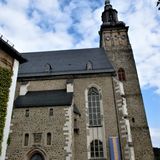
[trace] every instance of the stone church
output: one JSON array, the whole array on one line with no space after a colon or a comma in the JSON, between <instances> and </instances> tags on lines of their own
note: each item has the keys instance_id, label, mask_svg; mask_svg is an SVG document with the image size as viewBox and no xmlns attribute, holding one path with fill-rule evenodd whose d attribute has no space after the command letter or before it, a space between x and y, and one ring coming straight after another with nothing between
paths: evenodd
<instances>
[{"instance_id":1,"label":"stone church","mask_svg":"<svg viewBox=\"0 0 160 160\"><path fill-rule=\"evenodd\" d=\"M118 13L112 6L109 1L106 1L102 17L102 24L99 31L100 39L100 47L96 48L68 50L22 53L23 58L27 59L27 62L20 64L15 99L10 131L10 143L7 150L6 159L11 160L154 160L149 130L146 118L136 67L132 50L128 35L128 26L123 22L118 20Z\"/></svg>"}]
</instances>

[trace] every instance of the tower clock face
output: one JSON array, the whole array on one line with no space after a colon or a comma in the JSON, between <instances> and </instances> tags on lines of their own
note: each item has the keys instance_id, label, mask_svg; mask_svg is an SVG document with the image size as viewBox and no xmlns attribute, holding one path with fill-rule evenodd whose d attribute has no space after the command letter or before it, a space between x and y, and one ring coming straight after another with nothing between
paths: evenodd
<instances>
[{"instance_id":1,"label":"tower clock face","mask_svg":"<svg viewBox=\"0 0 160 160\"><path fill-rule=\"evenodd\" d=\"M110 36L105 36L105 38L108 42L110 40Z\"/></svg>"},{"instance_id":2,"label":"tower clock face","mask_svg":"<svg viewBox=\"0 0 160 160\"><path fill-rule=\"evenodd\" d=\"M126 35L122 35L121 38L122 40L126 39Z\"/></svg>"}]
</instances>

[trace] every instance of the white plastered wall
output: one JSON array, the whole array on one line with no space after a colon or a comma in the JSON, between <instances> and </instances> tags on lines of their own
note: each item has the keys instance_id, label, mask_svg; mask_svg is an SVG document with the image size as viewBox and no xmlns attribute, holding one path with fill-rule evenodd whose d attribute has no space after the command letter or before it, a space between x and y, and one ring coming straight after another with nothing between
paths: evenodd
<instances>
[{"instance_id":1,"label":"white plastered wall","mask_svg":"<svg viewBox=\"0 0 160 160\"><path fill-rule=\"evenodd\" d=\"M66 152L67 153L66 160L73 160L74 156L73 155L73 146L72 148L73 144L73 105L72 103L71 107L68 107L64 109L65 111L66 123L64 125L63 129L66 142L65 143L64 149Z\"/></svg>"}]
</instances>

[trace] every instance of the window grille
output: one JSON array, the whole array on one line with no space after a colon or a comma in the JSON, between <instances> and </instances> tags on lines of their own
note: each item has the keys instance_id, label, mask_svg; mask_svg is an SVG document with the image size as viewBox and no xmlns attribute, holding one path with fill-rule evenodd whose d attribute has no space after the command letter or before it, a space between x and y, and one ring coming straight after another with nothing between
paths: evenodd
<instances>
[{"instance_id":1,"label":"window grille","mask_svg":"<svg viewBox=\"0 0 160 160\"><path fill-rule=\"evenodd\" d=\"M103 158L104 157L103 148L103 143L99 140L93 140L90 145L90 149L91 153L90 151L91 155L91 158Z\"/></svg>"},{"instance_id":2,"label":"window grille","mask_svg":"<svg viewBox=\"0 0 160 160\"><path fill-rule=\"evenodd\" d=\"M88 101L89 117L89 125L92 126L101 126L101 118L100 103L100 95L97 89L93 87L89 89L88 94Z\"/></svg>"}]
</instances>

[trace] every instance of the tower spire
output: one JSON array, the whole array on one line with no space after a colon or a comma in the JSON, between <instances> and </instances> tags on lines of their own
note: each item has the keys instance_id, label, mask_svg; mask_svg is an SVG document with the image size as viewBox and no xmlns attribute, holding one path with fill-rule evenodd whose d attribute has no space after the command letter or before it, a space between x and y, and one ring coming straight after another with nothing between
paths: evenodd
<instances>
[{"instance_id":1,"label":"tower spire","mask_svg":"<svg viewBox=\"0 0 160 160\"><path fill-rule=\"evenodd\" d=\"M118 11L117 13L116 9L112 8L112 6L110 2L110 0L105 0L105 5L104 10L102 14L102 22L103 22L101 26L101 28L111 27L115 26L119 27L117 26L125 26L125 23L121 21L118 20Z\"/></svg>"},{"instance_id":2,"label":"tower spire","mask_svg":"<svg viewBox=\"0 0 160 160\"><path fill-rule=\"evenodd\" d=\"M105 5L110 5L110 0L105 0Z\"/></svg>"}]
</instances>

